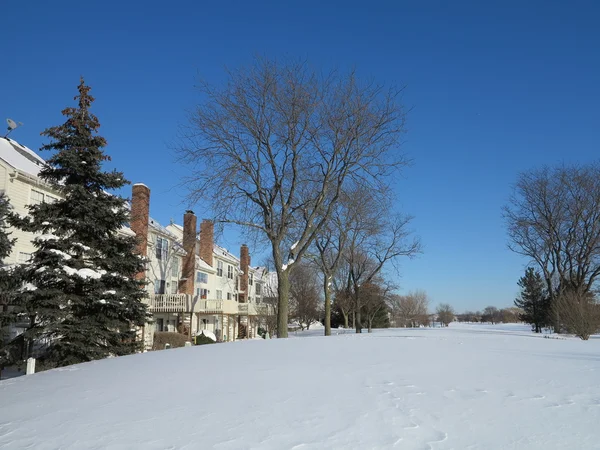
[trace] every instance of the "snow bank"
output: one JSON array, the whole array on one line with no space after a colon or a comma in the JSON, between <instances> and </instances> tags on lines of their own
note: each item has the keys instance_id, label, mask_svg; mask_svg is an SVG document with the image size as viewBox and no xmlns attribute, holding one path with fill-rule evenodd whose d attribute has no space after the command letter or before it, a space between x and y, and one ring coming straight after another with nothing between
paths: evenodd
<instances>
[{"instance_id":1,"label":"snow bank","mask_svg":"<svg viewBox=\"0 0 600 450\"><path fill-rule=\"evenodd\" d=\"M162 449L166 448L271 449L472 449L489 450L512 449L591 449L599 447L597 430L600 419L600 338L588 341L543 339L521 330L498 330L487 326L470 327L452 326L448 328L376 330L371 334L247 341L148 353L93 362L0 382L0 448L64 449ZM179 401L160 401L172 397Z\"/></svg>"}]
</instances>

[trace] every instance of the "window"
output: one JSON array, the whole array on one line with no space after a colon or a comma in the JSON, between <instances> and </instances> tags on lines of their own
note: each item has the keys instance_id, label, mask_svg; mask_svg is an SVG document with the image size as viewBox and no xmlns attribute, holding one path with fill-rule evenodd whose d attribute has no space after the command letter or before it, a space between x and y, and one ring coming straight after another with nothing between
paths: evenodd
<instances>
[{"instance_id":1,"label":"window","mask_svg":"<svg viewBox=\"0 0 600 450\"><path fill-rule=\"evenodd\" d=\"M171 294L177 294L178 292L178 285L177 281L173 281L169 284L171 284Z\"/></svg>"},{"instance_id":2,"label":"window","mask_svg":"<svg viewBox=\"0 0 600 450\"><path fill-rule=\"evenodd\" d=\"M57 198L46 194L46 199L44 200L48 203L54 203L57 199Z\"/></svg>"},{"instance_id":3,"label":"window","mask_svg":"<svg viewBox=\"0 0 600 450\"><path fill-rule=\"evenodd\" d=\"M19 252L18 257L18 263L22 264L30 262L31 258L31 253L21 252Z\"/></svg>"},{"instance_id":4,"label":"window","mask_svg":"<svg viewBox=\"0 0 600 450\"><path fill-rule=\"evenodd\" d=\"M229 265L228 264L227 278L229 279L233 279L233 266Z\"/></svg>"},{"instance_id":5,"label":"window","mask_svg":"<svg viewBox=\"0 0 600 450\"><path fill-rule=\"evenodd\" d=\"M223 262L221 261L217 261L217 276L222 277L223 275Z\"/></svg>"},{"instance_id":6,"label":"window","mask_svg":"<svg viewBox=\"0 0 600 450\"><path fill-rule=\"evenodd\" d=\"M253 275L251 272L249 275L249 285L252 286L253 284Z\"/></svg>"},{"instance_id":7,"label":"window","mask_svg":"<svg viewBox=\"0 0 600 450\"><path fill-rule=\"evenodd\" d=\"M216 299L218 300L222 300L223 298L223 294L222 290L216 290Z\"/></svg>"},{"instance_id":8,"label":"window","mask_svg":"<svg viewBox=\"0 0 600 450\"><path fill-rule=\"evenodd\" d=\"M227 295L227 300L231 300L232 298L232 294L228 292Z\"/></svg>"},{"instance_id":9,"label":"window","mask_svg":"<svg viewBox=\"0 0 600 450\"><path fill-rule=\"evenodd\" d=\"M261 284L259 283L257 283L255 287L255 294L258 296L262 295L261 294Z\"/></svg>"},{"instance_id":10,"label":"window","mask_svg":"<svg viewBox=\"0 0 600 450\"><path fill-rule=\"evenodd\" d=\"M196 291L196 295L200 296L201 299L206 299L208 298L209 290L207 289L201 288L197 288Z\"/></svg>"},{"instance_id":11,"label":"window","mask_svg":"<svg viewBox=\"0 0 600 450\"><path fill-rule=\"evenodd\" d=\"M174 257L172 263L171 270L172 274L170 275L174 278L176 278L178 277L179 269L179 259L178 257Z\"/></svg>"},{"instance_id":12,"label":"window","mask_svg":"<svg viewBox=\"0 0 600 450\"><path fill-rule=\"evenodd\" d=\"M159 318L157 319L156 320L155 326L155 330L156 332L160 332L164 331L164 319L160 318Z\"/></svg>"},{"instance_id":13,"label":"window","mask_svg":"<svg viewBox=\"0 0 600 450\"><path fill-rule=\"evenodd\" d=\"M203 283L205 284L208 283L208 274L201 272L197 272L196 282Z\"/></svg>"},{"instance_id":14,"label":"window","mask_svg":"<svg viewBox=\"0 0 600 450\"><path fill-rule=\"evenodd\" d=\"M31 196L30 203L31 205L35 205L40 204L44 202L44 193L41 192L33 189L31 191Z\"/></svg>"},{"instance_id":15,"label":"window","mask_svg":"<svg viewBox=\"0 0 600 450\"><path fill-rule=\"evenodd\" d=\"M154 293L157 294L164 294L165 292L165 280L160 280L156 279L154 285Z\"/></svg>"},{"instance_id":16,"label":"window","mask_svg":"<svg viewBox=\"0 0 600 450\"><path fill-rule=\"evenodd\" d=\"M158 260L162 260L167 258L168 250L168 240L157 236L156 241L156 257Z\"/></svg>"}]
</instances>

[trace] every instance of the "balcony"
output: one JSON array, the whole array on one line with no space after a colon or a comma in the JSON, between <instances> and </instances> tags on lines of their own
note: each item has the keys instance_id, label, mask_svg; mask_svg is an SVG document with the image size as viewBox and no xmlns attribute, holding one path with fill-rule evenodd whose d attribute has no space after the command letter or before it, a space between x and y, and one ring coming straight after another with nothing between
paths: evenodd
<instances>
[{"instance_id":1,"label":"balcony","mask_svg":"<svg viewBox=\"0 0 600 450\"><path fill-rule=\"evenodd\" d=\"M195 296L183 294L150 294L148 298L148 304L150 312L183 313L216 314L229 314L234 315L238 314L249 315L258 315L255 307L252 303L249 311L248 304L240 304L233 300L214 300L201 298L200 296Z\"/></svg>"},{"instance_id":2,"label":"balcony","mask_svg":"<svg viewBox=\"0 0 600 450\"><path fill-rule=\"evenodd\" d=\"M270 315L274 314L274 310L271 306L266 304L248 303L239 303L238 308L239 314L244 315L248 315L252 316L259 315Z\"/></svg>"},{"instance_id":3,"label":"balcony","mask_svg":"<svg viewBox=\"0 0 600 450\"><path fill-rule=\"evenodd\" d=\"M150 312L188 312L190 308L190 304L191 296L184 294L150 294L148 304Z\"/></svg>"}]
</instances>

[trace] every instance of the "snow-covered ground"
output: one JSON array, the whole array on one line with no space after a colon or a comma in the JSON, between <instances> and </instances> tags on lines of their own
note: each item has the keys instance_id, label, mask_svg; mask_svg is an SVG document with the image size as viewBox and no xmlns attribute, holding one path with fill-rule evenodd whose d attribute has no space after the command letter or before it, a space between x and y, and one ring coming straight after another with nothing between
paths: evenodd
<instances>
[{"instance_id":1,"label":"snow-covered ground","mask_svg":"<svg viewBox=\"0 0 600 450\"><path fill-rule=\"evenodd\" d=\"M377 330L371 334L342 334L328 338L314 336L322 330L295 334L306 339L256 340L162 351L90 363L0 382L0 448L13 449L338 449L596 449L600 449L600 340L547 339L531 334L526 326L453 325L449 328Z\"/></svg>"}]
</instances>

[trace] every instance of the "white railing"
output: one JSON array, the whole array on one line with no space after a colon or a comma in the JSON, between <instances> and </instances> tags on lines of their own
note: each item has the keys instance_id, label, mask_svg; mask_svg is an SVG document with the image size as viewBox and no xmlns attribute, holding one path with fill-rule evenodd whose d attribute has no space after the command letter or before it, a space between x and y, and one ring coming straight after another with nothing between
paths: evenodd
<instances>
[{"instance_id":1,"label":"white railing","mask_svg":"<svg viewBox=\"0 0 600 450\"><path fill-rule=\"evenodd\" d=\"M148 298L148 304L150 312L164 312L183 313L188 312L211 314L252 315L268 315L274 313L271 305L251 303L239 303L233 300L225 300L203 299L199 296L195 296L184 294L150 294Z\"/></svg>"},{"instance_id":2,"label":"white railing","mask_svg":"<svg viewBox=\"0 0 600 450\"><path fill-rule=\"evenodd\" d=\"M149 299L149 308L151 312L184 312L189 311L189 296L185 294L150 294Z\"/></svg>"}]
</instances>

